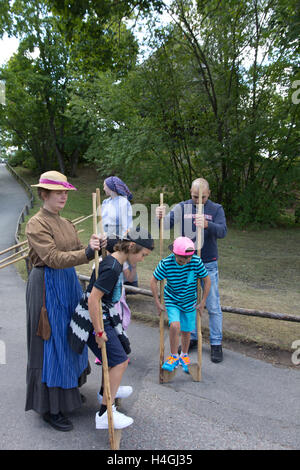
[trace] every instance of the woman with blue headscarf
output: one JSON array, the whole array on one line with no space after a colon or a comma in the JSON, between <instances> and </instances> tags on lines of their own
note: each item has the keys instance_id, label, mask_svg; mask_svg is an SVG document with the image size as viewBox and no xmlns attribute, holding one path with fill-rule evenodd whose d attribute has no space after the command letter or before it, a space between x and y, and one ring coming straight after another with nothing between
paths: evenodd
<instances>
[{"instance_id":1,"label":"woman with blue headscarf","mask_svg":"<svg viewBox=\"0 0 300 470\"><path fill-rule=\"evenodd\" d=\"M107 234L108 237L112 238L115 236L122 238L128 229L132 227L132 209L129 201L132 199L132 194L125 183L119 178L115 176L111 176L105 179L103 188L105 193L109 197L102 202L102 218L104 230Z\"/></svg>"},{"instance_id":2,"label":"woman with blue headscarf","mask_svg":"<svg viewBox=\"0 0 300 470\"><path fill-rule=\"evenodd\" d=\"M105 179L103 187L105 194L109 197L103 201L101 209L102 215L103 228L109 238L115 238L115 236L122 238L125 234L133 225L132 216L132 208L130 202L133 196L126 184L119 178L115 176L111 176ZM136 269L136 265L131 265L127 262L123 270L123 284L130 285L136 287L138 286L138 279ZM125 290L123 286L121 299L115 306L123 321L123 325L125 329L124 321L126 321L126 327L128 326L130 315L130 310L126 301ZM95 363L98 363L97 358Z\"/></svg>"}]
</instances>

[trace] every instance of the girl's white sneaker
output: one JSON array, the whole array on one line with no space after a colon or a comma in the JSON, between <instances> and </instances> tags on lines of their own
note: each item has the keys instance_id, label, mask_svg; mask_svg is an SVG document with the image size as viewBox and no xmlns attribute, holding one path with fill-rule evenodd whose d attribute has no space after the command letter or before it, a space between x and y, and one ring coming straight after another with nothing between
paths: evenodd
<instances>
[{"instance_id":1,"label":"girl's white sneaker","mask_svg":"<svg viewBox=\"0 0 300 470\"><path fill-rule=\"evenodd\" d=\"M117 391L115 399L116 398L125 398L129 397L132 393L133 392L133 388L130 386L120 386ZM102 404L103 396L98 391L97 395L98 403L99 401L100 405Z\"/></svg>"},{"instance_id":2,"label":"girl's white sneaker","mask_svg":"<svg viewBox=\"0 0 300 470\"><path fill-rule=\"evenodd\" d=\"M133 423L134 420L132 418L125 415L117 411L114 405L112 405L113 417L114 428L117 429L121 429L125 428L129 426ZM99 412L96 413L95 419L96 429L108 429L108 415L106 410L105 413L101 416L99 416Z\"/></svg>"}]
</instances>

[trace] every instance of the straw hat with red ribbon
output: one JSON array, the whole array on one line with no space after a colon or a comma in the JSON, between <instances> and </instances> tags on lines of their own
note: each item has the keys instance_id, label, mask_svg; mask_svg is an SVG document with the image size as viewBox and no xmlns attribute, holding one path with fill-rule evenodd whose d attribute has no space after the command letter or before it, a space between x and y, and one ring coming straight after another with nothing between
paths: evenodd
<instances>
[{"instance_id":1,"label":"straw hat with red ribbon","mask_svg":"<svg viewBox=\"0 0 300 470\"><path fill-rule=\"evenodd\" d=\"M61 173L60 173L56 171L49 171L44 173L40 176L39 183L31 186L36 187L38 187L50 190L77 190L74 186L67 181L67 177Z\"/></svg>"}]
</instances>

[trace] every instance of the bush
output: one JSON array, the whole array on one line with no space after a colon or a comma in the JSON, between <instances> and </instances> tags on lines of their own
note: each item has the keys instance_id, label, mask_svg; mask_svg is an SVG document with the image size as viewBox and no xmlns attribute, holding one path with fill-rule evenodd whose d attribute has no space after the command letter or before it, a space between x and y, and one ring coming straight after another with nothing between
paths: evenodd
<instances>
[{"instance_id":1,"label":"bush","mask_svg":"<svg viewBox=\"0 0 300 470\"><path fill-rule=\"evenodd\" d=\"M32 158L30 153L27 151L21 150L17 150L14 155L9 158L9 162L12 167L21 166L23 166L25 160L28 159Z\"/></svg>"},{"instance_id":2,"label":"bush","mask_svg":"<svg viewBox=\"0 0 300 470\"><path fill-rule=\"evenodd\" d=\"M282 198L275 197L273 192L267 192L263 187L256 184L253 184L248 186L244 191L233 203L233 224L240 228L245 228L250 226L254 228L263 227L275 227L281 214L283 201Z\"/></svg>"},{"instance_id":3,"label":"bush","mask_svg":"<svg viewBox=\"0 0 300 470\"><path fill-rule=\"evenodd\" d=\"M28 169L35 170L37 166L36 160L32 157L30 157L26 159L23 162L23 166Z\"/></svg>"}]
</instances>

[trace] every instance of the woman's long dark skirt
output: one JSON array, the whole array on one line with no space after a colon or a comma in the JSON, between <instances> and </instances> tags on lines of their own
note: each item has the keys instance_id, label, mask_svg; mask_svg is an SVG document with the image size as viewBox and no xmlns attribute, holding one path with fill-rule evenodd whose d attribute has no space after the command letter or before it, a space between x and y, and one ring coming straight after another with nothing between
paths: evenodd
<instances>
[{"instance_id":1,"label":"woman's long dark skirt","mask_svg":"<svg viewBox=\"0 0 300 470\"><path fill-rule=\"evenodd\" d=\"M57 387L48 387L42 380L43 359L44 351L44 341L36 333L43 301L43 294L44 272L44 268L33 268L29 276L26 292L27 335L27 350L28 354L27 375L26 383L27 387L25 411L34 410L41 414L48 412L55 414L60 412L68 413L77 408L81 407L82 403L80 393L78 388L64 389ZM89 372L89 368L80 376L78 386L83 385L86 381L86 377Z\"/></svg>"}]
</instances>

